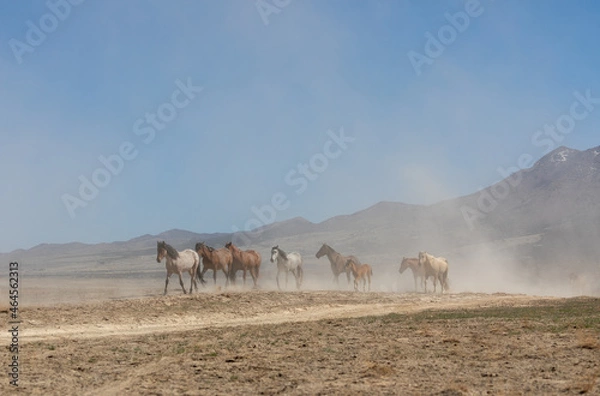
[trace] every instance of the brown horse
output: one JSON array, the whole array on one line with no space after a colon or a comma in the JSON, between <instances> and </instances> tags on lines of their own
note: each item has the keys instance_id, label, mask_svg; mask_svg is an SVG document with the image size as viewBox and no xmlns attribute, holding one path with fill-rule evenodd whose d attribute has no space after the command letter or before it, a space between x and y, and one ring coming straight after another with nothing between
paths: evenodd
<instances>
[{"instance_id":1,"label":"brown horse","mask_svg":"<svg viewBox=\"0 0 600 396\"><path fill-rule=\"evenodd\" d=\"M348 259L345 265L345 267L349 268L354 276L354 290L358 292L358 285L360 280L362 280L363 286L363 291L367 291L365 286L368 280L368 291L370 291L372 272L372 267L368 264L357 265L353 259Z\"/></svg>"},{"instance_id":2,"label":"brown horse","mask_svg":"<svg viewBox=\"0 0 600 396\"><path fill-rule=\"evenodd\" d=\"M261 263L261 254L254 250L245 250L244 252L230 242L224 245L231 252L233 259L233 265L229 272L231 282L235 284L236 271L243 270L243 283L245 287L247 271L249 271L254 284L254 288L258 288L257 284L259 275L259 271Z\"/></svg>"},{"instance_id":3,"label":"brown horse","mask_svg":"<svg viewBox=\"0 0 600 396\"><path fill-rule=\"evenodd\" d=\"M407 268L410 268L413 274L415 291L416 293L418 290L417 284L418 282L418 278L421 278L421 284L423 289L425 290L425 284L426 280L425 275L425 268L419 265L419 258L409 258L403 257L399 270L401 275Z\"/></svg>"},{"instance_id":4,"label":"brown horse","mask_svg":"<svg viewBox=\"0 0 600 396\"><path fill-rule=\"evenodd\" d=\"M203 266L201 274L204 275L207 270L213 270L213 279L216 286L216 276L218 271L222 270L226 278L226 282L225 286L227 287L229 283L229 272L232 267L233 257L230 251L227 248L215 249L204 244L204 242L200 242L195 245L195 250L202 258Z\"/></svg>"},{"instance_id":5,"label":"brown horse","mask_svg":"<svg viewBox=\"0 0 600 396\"><path fill-rule=\"evenodd\" d=\"M348 280L348 284L350 284L351 278L351 268L345 265L348 260L353 260L356 265L361 265L360 261L354 256L344 256L337 252L327 244L323 244L322 246L316 254L316 258L318 259L325 255L327 255L331 265L331 269L333 273L335 283L339 285L339 275L345 272Z\"/></svg>"}]
</instances>

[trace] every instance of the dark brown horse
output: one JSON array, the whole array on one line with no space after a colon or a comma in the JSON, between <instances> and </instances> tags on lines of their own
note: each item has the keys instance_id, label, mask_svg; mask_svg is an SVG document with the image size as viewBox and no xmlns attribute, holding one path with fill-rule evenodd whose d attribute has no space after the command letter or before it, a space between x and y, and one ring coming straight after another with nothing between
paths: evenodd
<instances>
[{"instance_id":1,"label":"dark brown horse","mask_svg":"<svg viewBox=\"0 0 600 396\"><path fill-rule=\"evenodd\" d=\"M207 270L213 270L213 279L216 286L216 276L218 271L222 270L226 278L226 282L225 286L228 286L229 282L229 272L232 267L233 257L230 251L227 248L215 249L204 244L204 242L200 242L195 245L195 250L202 259L203 267L201 273L203 277Z\"/></svg>"},{"instance_id":2,"label":"dark brown horse","mask_svg":"<svg viewBox=\"0 0 600 396\"><path fill-rule=\"evenodd\" d=\"M254 250L248 250L242 251L230 241L224 246L231 252L233 259L233 265L229 272L230 281L235 284L236 271L243 270L243 283L245 287L247 273L249 271L256 289L259 275L259 271L261 263L261 254Z\"/></svg>"},{"instance_id":3,"label":"dark brown horse","mask_svg":"<svg viewBox=\"0 0 600 396\"><path fill-rule=\"evenodd\" d=\"M361 265L360 261L356 257L352 255L348 256L344 256L337 252L327 244L323 244L322 246L316 254L316 258L320 258L325 255L327 256L329 260L331 265L331 269L333 273L335 283L339 285L339 275L345 272L348 280L349 285L351 281L351 270L350 266L346 266L347 260L352 260L357 266Z\"/></svg>"}]
</instances>

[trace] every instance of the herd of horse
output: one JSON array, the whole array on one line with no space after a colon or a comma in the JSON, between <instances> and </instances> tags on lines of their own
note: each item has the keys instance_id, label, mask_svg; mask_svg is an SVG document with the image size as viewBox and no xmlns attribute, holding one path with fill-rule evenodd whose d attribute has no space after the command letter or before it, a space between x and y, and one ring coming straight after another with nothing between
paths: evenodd
<instances>
[{"instance_id":1,"label":"herd of horse","mask_svg":"<svg viewBox=\"0 0 600 396\"><path fill-rule=\"evenodd\" d=\"M235 282L237 272L243 271L243 284L246 284L247 272L252 278L254 286L257 289L260 268L262 260L261 254L254 250L241 250L231 242L226 243L224 247L216 249L200 242L195 245L195 249L186 249L182 251L178 251L164 241L158 241L157 246L157 255L156 259L159 263L166 258L166 267L167 273L165 283L164 294L166 294L170 276L177 273L183 293L187 293L182 277L183 273L189 273L191 280L189 291L198 290L198 282L206 284L204 276L208 270L212 270L215 286L218 271L222 271L225 276L225 287ZM314 256L318 259L326 255L331 265L334 282L339 286L339 276L345 272L349 284L354 276L354 290L358 292L361 282L363 291L371 291L372 266L361 262L355 255L344 256L336 251L330 246L324 243ZM401 274L408 268L412 269L415 285L415 291L419 291L417 286L419 278L423 289L427 292L426 282L429 277L433 279L434 294L437 290L437 282L440 282L440 292L449 291L448 278L448 259L434 256L425 252L419 252L418 258L403 258L399 270ZM286 252L277 246L272 247L270 261L277 266L276 282L279 290L282 290L279 279L282 272L285 276L285 287L287 288L289 273L294 276L297 290L301 287L304 278L303 261L302 256L297 252Z\"/></svg>"}]
</instances>

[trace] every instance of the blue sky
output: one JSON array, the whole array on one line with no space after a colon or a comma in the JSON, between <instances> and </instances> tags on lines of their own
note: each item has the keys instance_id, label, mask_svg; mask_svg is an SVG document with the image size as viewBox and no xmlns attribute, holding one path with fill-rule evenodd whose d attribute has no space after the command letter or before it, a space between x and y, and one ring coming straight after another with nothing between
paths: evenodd
<instances>
[{"instance_id":1,"label":"blue sky","mask_svg":"<svg viewBox=\"0 0 600 396\"><path fill-rule=\"evenodd\" d=\"M254 1L88 1L72 6L63 21L46 15L52 12L45 1L3 2L0 8L0 135L0 179L3 184L0 251L31 247L39 243L118 241L177 228L200 232L225 232L244 228L248 220L256 217L251 208L269 204L274 194L284 193L289 205L275 213L277 221L299 216L318 222L336 215L353 213L383 200L425 204L470 193L501 179L497 169L515 166L522 153L540 159L545 149L532 143L534 132L568 112L577 90L600 98L600 53L596 50L600 29L600 5L593 1L479 1L480 16L470 16L468 26L445 45L443 53L415 72L408 52L425 53L427 31L435 36L449 23L444 15L465 12L465 1L294 1L263 19ZM103 166L98 157L116 154L123 142L131 142L137 153L90 201L70 215L62 199L67 194L79 198L80 175L88 179ZM203 87L147 145L134 131L135 122L170 102L178 81ZM597 108L581 121L558 144L584 150L599 145L600 113ZM288 173L315 158L322 172L300 192L285 180ZM325 166L320 162L331 130L337 135L341 129L354 140ZM45 38L24 52L14 51L17 41L27 46L32 24L39 29L42 22L50 24Z\"/></svg>"}]
</instances>

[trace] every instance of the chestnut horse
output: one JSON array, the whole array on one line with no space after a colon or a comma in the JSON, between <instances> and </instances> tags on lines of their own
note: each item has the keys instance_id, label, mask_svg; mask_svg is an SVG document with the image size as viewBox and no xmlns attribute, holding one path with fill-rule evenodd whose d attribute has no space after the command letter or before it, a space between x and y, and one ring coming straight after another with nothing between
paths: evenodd
<instances>
[{"instance_id":1,"label":"chestnut horse","mask_svg":"<svg viewBox=\"0 0 600 396\"><path fill-rule=\"evenodd\" d=\"M204 244L204 242L200 242L195 245L196 252L203 258L203 266L201 274L204 275L207 270L212 270L214 283L216 286L216 278L218 270L222 270L226 278L225 286L227 287L229 283L229 272L232 267L233 257L230 251L227 248L215 249Z\"/></svg>"},{"instance_id":2,"label":"chestnut horse","mask_svg":"<svg viewBox=\"0 0 600 396\"><path fill-rule=\"evenodd\" d=\"M257 288L257 284L259 275L259 271L261 263L261 254L254 250L248 250L242 251L230 241L224 246L231 252L233 259L233 265L229 272L231 282L235 284L236 271L243 270L243 283L245 287L247 271L249 271L254 284L254 288Z\"/></svg>"},{"instance_id":3,"label":"chestnut horse","mask_svg":"<svg viewBox=\"0 0 600 396\"><path fill-rule=\"evenodd\" d=\"M348 259L345 265L345 267L349 268L354 276L354 290L358 292L358 285L360 280L362 280L363 286L363 291L367 291L365 286L368 280L368 291L370 291L372 272L372 267L368 264L361 264L357 265L353 259Z\"/></svg>"},{"instance_id":4,"label":"chestnut horse","mask_svg":"<svg viewBox=\"0 0 600 396\"><path fill-rule=\"evenodd\" d=\"M181 287L185 295L187 293L183 283L182 276L182 272L187 272L191 275L190 294L192 293L192 289L194 286L197 292L198 288L197 283L195 278L198 277L202 284L206 284L201 273L200 275L199 268L200 262L199 255L194 251L189 249L179 252L164 241L158 242L157 240L157 262L160 263L166 256L166 264L167 274L165 282L164 295L166 295L169 278L174 273L178 274Z\"/></svg>"},{"instance_id":5,"label":"chestnut horse","mask_svg":"<svg viewBox=\"0 0 600 396\"><path fill-rule=\"evenodd\" d=\"M345 272L348 280L348 284L350 284L351 278L351 268L345 265L348 260L353 260L357 266L361 264L359 260L354 256L344 256L337 252L327 244L323 244L322 246L316 254L316 258L318 259L325 255L327 255L331 265L331 269L333 273L335 283L339 286L339 275Z\"/></svg>"}]
</instances>

